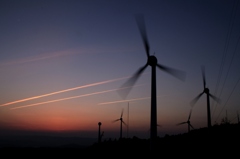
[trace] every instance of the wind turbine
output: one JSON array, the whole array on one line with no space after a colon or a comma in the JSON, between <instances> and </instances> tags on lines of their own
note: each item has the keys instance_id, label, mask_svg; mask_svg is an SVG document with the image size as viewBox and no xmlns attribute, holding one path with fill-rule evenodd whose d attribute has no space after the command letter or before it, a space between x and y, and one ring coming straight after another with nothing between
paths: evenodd
<instances>
[{"instance_id":1,"label":"wind turbine","mask_svg":"<svg viewBox=\"0 0 240 159\"><path fill-rule=\"evenodd\" d=\"M122 124L125 124L127 127L127 125L123 120L122 115L123 117L123 108L121 114L120 118L113 121L114 122L120 121L120 139L122 139Z\"/></svg>"},{"instance_id":2,"label":"wind turbine","mask_svg":"<svg viewBox=\"0 0 240 159\"><path fill-rule=\"evenodd\" d=\"M99 129L98 130L98 143L100 143L103 135L104 133L103 131L101 134L101 127L102 123L100 122L98 122Z\"/></svg>"},{"instance_id":3,"label":"wind turbine","mask_svg":"<svg viewBox=\"0 0 240 159\"><path fill-rule=\"evenodd\" d=\"M190 121L192 110L191 108L188 119L187 121L176 124L177 125L188 124L188 132L190 132L190 126L193 130L195 128L191 125Z\"/></svg>"},{"instance_id":4,"label":"wind turbine","mask_svg":"<svg viewBox=\"0 0 240 159\"><path fill-rule=\"evenodd\" d=\"M157 135L157 103L156 96L157 98L156 85L156 68L157 68L170 74L181 80L185 80L185 72L175 69L159 64L157 59L154 55L150 55L150 48L148 42L145 26L144 18L142 15L138 15L137 17L136 15L136 21L144 44L145 50L147 57L147 62L143 66L138 69L136 73L119 88L126 88L128 89L120 89L119 92L122 97L126 98L132 87L135 83L139 77L148 66L152 66L151 77L151 115L150 120L151 118L150 125L150 139L152 143L151 144L151 149L154 149L154 145L153 143L155 139L156 141ZM124 92L120 91L124 90Z\"/></svg>"},{"instance_id":5,"label":"wind turbine","mask_svg":"<svg viewBox=\"0 0 240 159\"><path fill-rule=\"evenodd\" d=\"M205 92L207 99L207 117L208 127L210 128L212 126L211 123L211 119L210 104L210 97L216 101L217 102L221 101L216 97L214 95L210 94L210 92L209 88L206 87L205 71L205 67L203 66L201 66L202 73L203 83L203 91L193 99L190 103L193 108L194 105Z\"/></svg>"}]
</instances>

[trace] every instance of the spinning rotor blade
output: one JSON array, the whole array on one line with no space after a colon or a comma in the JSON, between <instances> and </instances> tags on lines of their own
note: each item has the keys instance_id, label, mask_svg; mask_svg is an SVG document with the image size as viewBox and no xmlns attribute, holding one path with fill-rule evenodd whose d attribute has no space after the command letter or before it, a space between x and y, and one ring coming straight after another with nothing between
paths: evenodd
<instances>
[{"instance_id":1,"label":"spinning rotor blade","mask_svg":"<svg viewBox=\"0 0 240 159\"><path fill-rule=\"evenodd\" d=\"M222 102L221 101L220 99L215 96L211 94L208 95L218 103Z\"/></svg>"},{"instance_id":2,"label":"spinning rotor blade","mask_svg":"<svg viewBox=\"0 0 240 159\"><path fill-rule=\"evenodd\" d=\"M126 127L127 125L123 120L122 122Z\"/></svg>"},{"instance_id":3,"label":"spinning rotor blade","mask_svg":"<svg viewBox=\"0 0 240 159\"><path fill-rule=\"evenodd\" d=\"M147 37L145 24L144 20L144 16L139 14L134 16L136 17L135 18L140 32L142 37L145 48L145 50L148 58L150 56L149 51L149 45Z\"/></svg>"},{"instance_id":4,"label":"spinning rotor blade","mask_svg":"<svg viewBox=\"0 0 240 159\"><path fill-rule=\"evenodd\" d=\"M182 122L177 124L175 125L180 125L188 123L186 122Z\"/></svg>"},{"instance_id":5,"label":"spinning rotor blade","mask_svg":"<svg viewBox=\"0 0 240 159\"><path fill-rule=\"evenodd\" d=\"M190 127L193 129L195 128L189 123Z\"/></svg>"},{"instance_id":6,"label":"spinning rotor blade","mask_svg":"<svg viewBox=\"0 0 240 159\"><path fill-rule=\"evenodd\" d=\"M120 119L121 117L122 119L123 113L123 108L122 110Z\"/></svg>"},{"instance_id":7,"label":"spinning rotor blade","mask_svg":"<svg viewBox=\"0 0 240 159\"><path fill-rule=\"evenodd\" d=\"M201 66L202 74L203 82L204 90L206 88L206 84L205 73L205 67L203 66Z\"/></svg>"},{"instance_id":8,"label":"spinning rotor blade","mask_svg":"<svg viewBox=\"0 0 240 159\"><path fill-rule=\"evenodd\" d=\"M162 127L162 125L157 124L158 127Z\"/></svg>"},{"instance_id":9,"label":"spinning rotor blade","mask_svg":"<svg viewBox=\"0 0 240 159\"><path fill-rule=\"evenodd\" d=\"M121 119L117 119L111 122L116 122L120 120Z\"/></svg>"},{"instance_id":10,"label":"spinning rotor blade","mask_svg":"<svg viewBox=\"0 0 240 159\"><path fill-rule=\"evenodd\" d=\"M189 122L191 116L192 110L191 108L188 119Z\"/></svg>"},{"instance_id":11,"label":"spinning rotor blade","mask_svg":"<svg viewBox=\"0 0 240 159\"><path fill-rule=\"evenodd\" d=\"M203 91L202 93L201 93L193 99L190 103L191 106L193 107L193 106L204 93Z\"/></svg>"},{"instance_id":12,"label":"spinning rotor blade","mask_svg":"<svg viewBox=\"0 0 240 159\"><path fill-rule=\"evenodd\" d=\"M128 80L119 88L125 88L126 86L126 89L119 89L118 92L121 96L125 99L128 94L130 91L133 85L134 85L141 74L145 69L148 65L147 63L142 67Z\"/></svg>"},{"instance_id":13,"label":"spinning rotor blade","mask_svg":"<svg viewBox=\"0 0 240 159\"><path fill-rule=\"evenodd\" d=\"M172 68L166 66L160 65L162 64L157 64L157 67L162 70L170 74L183 81L185 81L186 73L183 71Z\"/></svg>"}]
</instances>

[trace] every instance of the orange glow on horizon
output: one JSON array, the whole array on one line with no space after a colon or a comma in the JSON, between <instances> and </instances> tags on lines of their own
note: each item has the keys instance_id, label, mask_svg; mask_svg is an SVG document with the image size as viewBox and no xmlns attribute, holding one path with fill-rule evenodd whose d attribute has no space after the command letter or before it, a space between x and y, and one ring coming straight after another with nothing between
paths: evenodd
<instances>
[{"instance_id":1,"label":"orange glow on horizon","mask_svg":"<svg viewBox=\"0 0 240 159\"><path fill-rule=\"evenodd\" d=\"M33 132L48 132L57 133L74 132L94 129L94 124L92 124L94 120L94 118L88 118L88 116L84 113L86 112L71 112L66 109L51 109L48 111L38 111L36 116L36 113L24 115L20 113L13 117L8 119L7 124L3 125L0 125L0 129L16 130L16 132L20 131Z\"/></svg>"}]
</instances>

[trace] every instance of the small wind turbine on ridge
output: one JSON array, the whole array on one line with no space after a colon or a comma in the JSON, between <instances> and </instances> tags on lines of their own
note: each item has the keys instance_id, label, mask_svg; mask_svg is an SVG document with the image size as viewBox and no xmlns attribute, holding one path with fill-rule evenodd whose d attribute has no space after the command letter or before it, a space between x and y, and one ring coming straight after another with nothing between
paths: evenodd
<instances>
[{"instance_id":1,"label":"small wind turbine on ridge","mask_svg":"<svg viewBox=\"0 0 240 159\"><path fill-rule=\"evenodd\" d=\"M114 122L120 121L120 139L122 139L122 124L126 125L127 127L127 125L123 120L122 115L123 117L123 108L121 114L120 118L113 121Z\"/></svg>"},{"instance_id":2,"label":"small wind turbine on ridge","mask_svg":"<svg viewBox=\"0 0 240 159\"><path fill-rule=\"evenodd\" d=\"M98 122L99 129L98 130L98 143L100 143L103 135L104 133L103 131L101 134L101 127L102 123L100 122Z\"/></svg>"},{"instance_id":3,"label":"small wind turbine on ridge","mask_svg":"<svg viewBox=\"0 0 240 159\"><path fill-rule=\"evenodd\" d=\"M157 99L156 84L156 68L157 68L170 74L183 81L185 80L185 76L186 76L185 72L175 69L168 67L158 63L158 61L155 55L150 55L150 49L147 37L144 19L143 15L136 15L136 20L144 45L147 58L147 60L145 64L137 70L135 74L120 87L121 88L128 88L126 89L121 89L118 91L120 95L124 98L126 98L132 87L136 82L139 77L148 66L152 66L151 77L151 102L150 127L150 131L151 149L154 149L154 141L156 140L157 136L157 102L156 97Z\"/></svg>"},{"instance_id":4,"label":"small wind turbine on ridge","mask_svg":"<svg viewBox=\"0 0 240 159\"><path fill-rule=\"evenodd\" d=\"M191 108L188 118L188 120L187 121L176 124L177 126L180 125L184 124L188 124L188 132L190 132L190 126L193 130L195 128L191 125L190 121L192 110Z\"/></svg>"},{"instance_id":5,"label":"small wind turbine on ridge","mask_svg":"<svg viewBox=\"0 0 240 159\"><path fill-rule=\"evenodd\" d=\"M190 103L193 108L194 105L205 92L207 99L207 117L208 127L210 128L212 126L211 123L211 119L210 104L210 97L216 101L216 102L220 102L220 99L219 99L213 95L211 94L210 93L209 87L208 89L206 86L205 71L205 67L203 66L201 66L202 73L203 83L203 91L193 99Z\"/></svg>"}]
</instances>

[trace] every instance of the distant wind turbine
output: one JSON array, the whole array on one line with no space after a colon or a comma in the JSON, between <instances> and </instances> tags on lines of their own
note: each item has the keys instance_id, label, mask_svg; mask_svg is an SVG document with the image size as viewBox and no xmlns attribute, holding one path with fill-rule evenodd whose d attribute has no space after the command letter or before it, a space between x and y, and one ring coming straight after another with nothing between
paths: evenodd
<instances>
[{"instance_id":1,"label":"distant wind turbine","mask_svg":"<svg viewBox=\"0 0 240 159\"><path fill-rule=\"evenodd\" d=\"M119 94L124 98L126 98L132 87L136 82L139 77L148 66L151 66L152 70L151 75L151 108L150 127L150 131L151 149L154 149L154 142L157 138L157 99L156 101L157 96L156 87L156 68L157 68L170 74L181 80L185 80L185 72L175 69L159 64L157 59L154 55L150 55L150 49L147 37L144 19L145 18L142 15L136 16L136 19L140 33L142 37L147 57L147 62L141 67L138 70L134 75L121 86L121 88L129 88L124 90L120 88ZM123 90L124 92L120 91Z\"/></svg>"},{"instance_id":2,"label":"distant wind turbine","mask_svg":"<svg viewBox=\"0 0 240 159\"><path fill-rule=\"evenodd\" d=\"M208 127L211 127L211 119L210 104L210 97L216 101L216 102L220 102L220 99L219 99L213 95L211 94L210 93L209 87L208 89L206 86L205 71L205 67L203 66L201 66L202 73L203 83L203 92L202 92L193 99L190 103L193 108L194 105L205 92L207 99L207 117Z\"/></svg>"},{"instance_id":3,"label":"distant wind turbine","mask_svg":"<svg viewBox=\"0 0 240 159\"><path fill-rule=\"evenodd\" d=\"M122 124L126 125L127 127L127 125L123 120L122 115L123 117L123 108L121 114L120 118L113 121L114 122L120 121L120 139L122 139Z\"/></svg>"},{"instance_id":4,"label":"distant wind turbine","mask_svg":"<svg viewBox=\"0 0 240 159\"><path fill-rule=\"evenodd\" d=\"M98 122L99 129L98 130L98 143L100 143L103 135L104 133L103 131L101 134L101 127L102 123L100 122Z\"/></svg>"},{"instance_id":5,"label":"distant wind turbine","mask_svg":"<svg viewBox=\"0 0 240 159\"><path fill-rule=\"evenodd\" d=\"M192 110L191 108L188 118L188 120L187 121L176 124L177 125L188 124L188 132L190 132L190 126L193 130L195 128L191 125L190 121Z\"/></svg>"}]
</instances>

